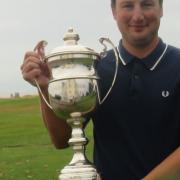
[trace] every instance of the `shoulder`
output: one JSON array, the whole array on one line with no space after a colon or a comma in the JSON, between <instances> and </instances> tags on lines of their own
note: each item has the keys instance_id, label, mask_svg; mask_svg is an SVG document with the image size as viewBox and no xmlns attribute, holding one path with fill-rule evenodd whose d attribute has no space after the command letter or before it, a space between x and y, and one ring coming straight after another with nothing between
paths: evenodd
<instances>
[{"instance_id":1,"label":"shoulder","mask_svg":"<svg viewBox=\"0 0 180 180\"><path fill-rule=\"evenodd\" d=\"M171 57L179 58L180 60L180 48L174 47L176 46L168 45L167 55L169 55Z\"/></svg>"},{"instance_id":2,"label":"shoulder","mask_svg":"<svg viewBox=\"0 0 180 180\"><path fill-rule=\"evenodd\" d=\"M180 80L180 48L174 47L176 46L168 45L168 47L166 53L164 57L164 61L162 61L161 67L162 67L160 72L166 72L167 76L165 76L172 80L173 78L173 82L176 82L176 80L179 84Z\"/></svg>"},{"instance_id":3,"label":"shoulder","mask_svg":"<svg viewBox=\"0 0 180 180\"><path fill-rule=\"evenodd\" d=\"M104 56L100 59L97 65L97 69L99 73L106 71L106 73L113 71L114 71L115 62L115 58L114 51L112 50L110 50L106 52Z\"/></svg>"},{"instance_id":4,"label":"shoulder","mask_svg":"<svg viewBox=\"0 0 180 180\"><path fill-rule=\"evenodd\" d=\"M180 49L174 46L170 45L169 44L166 52L164 64L167 65L168 65L168 67L172 69L173 67L174 71L176 69L180 69Z\"/></svg>"}]
</instances>

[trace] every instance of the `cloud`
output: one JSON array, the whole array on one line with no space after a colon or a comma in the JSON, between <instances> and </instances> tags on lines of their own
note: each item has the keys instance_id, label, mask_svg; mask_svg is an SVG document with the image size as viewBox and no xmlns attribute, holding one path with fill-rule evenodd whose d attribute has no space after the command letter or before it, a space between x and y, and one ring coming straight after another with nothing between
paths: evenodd
<instances>
[{"instance_id":1,"label":"cloud","mask_svg":"<svg viewBox=\"0 0 180 180\"><path fill-rule=\"evenodd\" d=\"M22 78L19 68L23 60L24 53L29 50L32 50L37 41L44 39L48 41L47 51L55 47L62 45L63 43L62 39L64 34L70 26L73 26L80 36L80 43L96 50L100 51L102 48L98 40L102 36L108 37L117 45L119 40L121 37L115 22L112 17L110 6L110 0L65 0L1 0L0 5L0 47L1 51L0 56L0 63L3 64L0 68L0 78L1 89L0 87L0 92L26 91L29 92L36 91L36 89L32 87L26 82ZM160 35L164 41L180 47L180 42L177 37L179 36L180 28L180 23L178 22L180 1L176 0L172 0L170 1L164 1L164 13L160 30Z\"/></svg>"}]
</instances>

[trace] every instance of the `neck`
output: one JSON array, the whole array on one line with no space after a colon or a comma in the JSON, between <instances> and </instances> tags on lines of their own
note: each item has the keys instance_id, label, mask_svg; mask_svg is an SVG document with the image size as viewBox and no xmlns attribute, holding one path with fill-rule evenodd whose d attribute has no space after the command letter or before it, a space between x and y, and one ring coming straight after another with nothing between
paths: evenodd
<instances>
[{"instance_id":1,"label":"neck","mask_svg":"<svg viewBox=\"0 0 180 180\"><path fill-rule=\"evenodd\" d=\"M134 45L130 43L124 39L122 39L122 43L126 50L131 54L141 59L142 58L143 58L150 54L156 47L159 41L159 38L158 37L154 39L149 43L141 45Z\"/></svg>"}]
</instances>

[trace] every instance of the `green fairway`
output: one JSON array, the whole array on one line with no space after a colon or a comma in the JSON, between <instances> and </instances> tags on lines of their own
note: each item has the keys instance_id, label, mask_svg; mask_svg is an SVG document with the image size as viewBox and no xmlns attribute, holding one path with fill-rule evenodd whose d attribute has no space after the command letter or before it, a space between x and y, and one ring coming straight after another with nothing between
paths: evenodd
<instances>
[{"instance_id":1,"label":"green fairway","mask_svg":"<svg viewBox=\"0 0 180 180\"><path fill-rule=\"evenodd\" d=\"M30 179L35 180L57 180L58 174L61 169L71 160L72 156L72 152L71 148L63 150L59 150L55 149L51 142L46 129L42 121L41 116L38 97L23 97L25 98L9 99L0 99L0 180L26 180ZM88 159L92 159L92 125L90 122L86 130L86 134L90 141L88 145L87 152Z\"/></svg>"}]
</instances>

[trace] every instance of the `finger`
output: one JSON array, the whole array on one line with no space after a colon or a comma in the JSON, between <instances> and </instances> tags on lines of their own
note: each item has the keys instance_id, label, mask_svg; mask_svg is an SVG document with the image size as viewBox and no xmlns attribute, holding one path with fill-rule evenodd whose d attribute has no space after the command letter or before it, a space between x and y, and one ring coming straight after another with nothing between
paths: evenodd
<instances>
[{"instance_id":1,"label":"finger","mask_svg":"<svg viewBox=\"0 0 180 180\"><path fill-rule=\"evenodd\" d=\"M23 74L23 72L28 72L34 69L39 69L40 71L40 65L37 63L31 62L26 63L24 66L23 66L21 70Z\"/></svg>"},{"instance_id":2,"label":"finger","mask_svg":"<svg viewBox=\"0 0 180 180\"><path fill-rule=\"evenodd\" d=\"M32 83L35 81L33 80L37 78L41 75L41 71L38 69L34 69L28 72L24 72L22 73L24 80L28 81L28 82Z\"/></svg>"},{"instance_id":3,"label":"finger","mask_svg":"<svg viewBox=\"0 0 180 180\"><path fill-rule=\"evenodd\" d=\"M24 61L22 65L21 66L21 71L24 67L25 66L29 65L27 64L31 62L34 63L41 65L40 64L42 63L38 57L36 56L29 55L25 58L27 59L24 59Z\"/></svg>"},{"instance_id":4,"label":"finger","mask_svg":"<svg viewBox=\"0 0 180 180\"><path fill-rule=\"evenodd\" d=\"M34 51L37 52L37 53L40 57L43 62L45 58L45 50L44 49L47 44L47 42L43 40L39 42L37 42L39 43L35 46Z\"/></svg>"},{"instance_id":5,"label":"finger","mask_svg":"<svg viewBox=\"0 0 180 180\"><path fill-rule=\"evenodd\" d=\"M39 55L35 52L33 51L30 51L26 52L24 56L24 60L28 58L29 57L35 57L39 59L40 59Z\"/></svg>"},{"instance_id":6,"label":"finger","mask_svg":"<svg viewBox=\"0 0 180 180\"><path fill-rule=\"evenodd\" d=\"M40 67L45 76L50 78L51 76L52 78L52 73L48 63L47 62L43 62L45 63L40 64Z\"/></svg>"}]
</instances>

